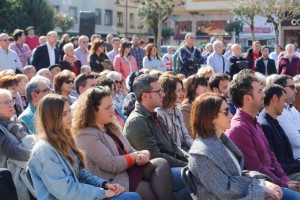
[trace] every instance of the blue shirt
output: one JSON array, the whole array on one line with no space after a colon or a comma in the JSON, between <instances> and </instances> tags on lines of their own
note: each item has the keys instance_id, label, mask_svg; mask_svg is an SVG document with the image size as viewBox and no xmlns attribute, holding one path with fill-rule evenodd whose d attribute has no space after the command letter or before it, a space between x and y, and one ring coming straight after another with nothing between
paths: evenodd
<instances>
[{"instance_id":1,"label":"blue shirt","mask_svg":"<svg viewBox=\"0 0 300 200\"><path fill-rule=\"evenodd\" d=\"M18 118L19 119L23 120L27 126L27 127L31 133L37 134L36 133L36 131L34 121L34 116L36 109L36 107L30 103L29 104L27 108L26 108Z\"/></svg>"},{"instance_id":2,"label":"blue shirt","mask_svg":"<svg viewBox=\"0 0 300 200\"><path fill-rule=\"evenodd\" d=\"M80 60L82 65L89 65L88 60L88 58L89 52L87 48L85 52L81 51L83 50L79 47L74 50L76 57Z\"/></svg>"},{"instance_id":3,"label":"blue shirt","mask_svg":"<svg viewBox=\"0 0 300 200\"><path fill-rule=\"evenodd\" d=\"M137 62L138 68L141 69L143 68L143 59L145 55L145 50L141 48L139 48L136 50L137 49L133 47L132 49L131 47L131 51L130 54L135 57L135 58Z\"/></svg>"},{"instance_id":4,"label":"blue shirt","mask_svg":"<svg viewBox=\"0 0 300 200\"><path fill-rule=\"evenodd\" d=\"M229 65L228 61L224 56L219 54L215 52L212 53L212 54L208 56L207 60L207 64L213 67L214 71L214 73L224 73L229 72ZM223 67L224 64L224 69Z\"/></svg>"}]
</instances>

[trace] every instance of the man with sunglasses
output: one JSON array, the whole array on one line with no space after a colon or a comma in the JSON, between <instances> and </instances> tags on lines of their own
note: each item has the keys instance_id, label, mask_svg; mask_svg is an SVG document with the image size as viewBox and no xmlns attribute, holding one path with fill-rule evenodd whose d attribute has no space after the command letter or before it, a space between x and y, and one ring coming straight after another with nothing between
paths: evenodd
<instances>
[{"instance_id":1,"label":"man with sunglasses","mask_svg":"<svg viewBox=\"0 0 300 200\"><path fill-rule=\"evenodd\" d=\"M87 36L83 35L81 35L78 39L79 48L78 46L74 51L75 52L75 56L80 60L82 65L89 65L88 61L88 57L89 53L88 46L89 38Z\"/></svg>"},{"instance_id":2,"label":"man with sunglasses","mask_svg":"<svg viewBox=\"0 0 300 200\"><path fill-rule=\"evenodd\" d=\"M282 187L283 195L284 199L300 199L300 193L292 191L286 188L298 191L295 187L295 183L288 177L278 162L270 147L267 139L260 124L257 121L256 117L258 112L263 108L264 104L265 94L262 90L262 86L254 75L242 73L237 75L237 76L229 85L229 97L238 108L236 113L232 119L231 124L231 128L226 131L226 133L229 137L241 151L244 155L245 161L244 169L246 170L257 171L268 176L273 179L274 183ZM291 198L287 198L288 195Z\"/></svg>"},{"instance_id":3,"label":"man with sunglasses","mask_svg":"<svg viewBox=\"0 0 300 200\"><path fill-rule=\"evenodd\" d=\"M292 104L295 100L296 90L294 81L292 77L287 75L279 75L275 77L274 77L273 81L269 84L277 84L281 86L285 89L287 97L286 103L287 105L283 110L282 114L280 116L276 117L280 124L290 141L295 159L300 159L300 114L297 110Z\"/></svg>"},{"instance_id":4,"label":"man with sunglasses","mask_svg":"<svg viewBox=\"0 0 300 200\"><path fill-rule=\"evenodd\" d=\"M39 102L45 96L51 92L51 90L49 86L50 82L49 80L43 77L39 76L36 77L33 77L26 86L26 92L25 94L27 99L29 103L27 108L26 108L18 118L22 120L26 123L27 127L31 133L36 133L34 122L34 115Z\"/></svg>"},{"instance_id":5,"label":"man with sunglasses","mask_svg":"<svg viewBox=\"0 0 300 200\"><path fill-rule=\"evenodd\" d=\"M138 150L147 150L151 153L151 158L163 158L167 160L171 168L174 186L174 192L176 192L176 199L182 199L187 200L191 198L181 179L181 168L187 165L188 154L179 148L175 143L171 134L170 134L167 126L162 119L159 118L154 110L158 107L162 107L162 101L165 95L156 77L144 74L136 78L133 85L133 89L137 99L134 111L129 116L124 126L123 133L134 148Z\"/></svg>"},{"instance_id":6,"label":"man with sunglasses","mask_svg":"<svg viewBox=\"0 0 300 200\"><path fill-rule=\"evenodd\" d=\"M270 147L274 153L278 161L281 165L284 171L287 173L291 180L300 181L300 161L295 159L294 158L291 145L287 136L277 120L277 117L280 116L286 104L287 96L285 89L281 86L276 84L272 84L265 87L263 91L266 95L264 101L265 107L263 111L259 114L258 121L261 125L263 129L265 135L268 140ZM299 182L295 182L296 191L300 187Z\"/></svg>"},{"instance_id":7,"label":"man with sunglasses","mask_svg":"<svg viewBox=\"0 0 300 200\"><path fill-rule=\"evenodd\" d=\"M23 68L20 59L15 51L9 49L9 37L7 34L3 33L1 33L0 36L0 72L6 70L13 70L15 73L17 69L19 72L23 72Z\"/></svg>"}]
</instances>

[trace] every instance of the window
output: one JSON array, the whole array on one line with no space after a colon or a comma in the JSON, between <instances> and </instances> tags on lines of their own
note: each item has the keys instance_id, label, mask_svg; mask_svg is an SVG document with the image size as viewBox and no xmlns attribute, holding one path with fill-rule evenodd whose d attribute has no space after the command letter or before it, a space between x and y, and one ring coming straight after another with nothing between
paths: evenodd
<instances>
[{"instance_id":1,"label":"window","mask_svg":"<svg viewBox=\"0 0 300 200\"><path fill-rule=\"evenodd\" d=\"M132 13L130 13L130 28L134 28L134 14Z\"/></svg>"},{"instance_id":2,"label":"window","mask_svg":"<svg viewBox=\"0 0 300 200\"><path fill-rule=\"evenodd\" d=\"M96 21L96 25L101 25L101 9L95 9Z\"/></svg>"},{"instance_id":3,"label":"window","mask_svg":"<svg viewBox=\"0 0 300 200\"><path fill-rule=\"evenodd\" d=\"M69 7L69 14L75 19L76 23L78 23L77 12L77 7Z\"/></svg>"},{"instance_id":4,"label":"window","mask_svg":"<svg viewBox=\"0 0 300 200\"><path fill-rule=\"evenodd\" d=\"M104 18L105 22L105 25L108 26L112 26L112 10L105 10L105 20Z\"/></svg>"},{"instance_id":5,"label":"window","mask_svg":"<svg viewBox=\"0 0 300 200\"><path fill-rule=\"evenodd\" d=\"M123 27L123 13L121 12L117 12L117 26L122 27Z\"/></svg>"}]
</instances>

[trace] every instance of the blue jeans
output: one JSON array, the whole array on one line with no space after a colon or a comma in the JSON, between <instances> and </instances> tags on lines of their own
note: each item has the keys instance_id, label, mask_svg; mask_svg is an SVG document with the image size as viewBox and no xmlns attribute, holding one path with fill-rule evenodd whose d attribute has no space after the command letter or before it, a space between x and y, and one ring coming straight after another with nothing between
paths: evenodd
<instances>
[{"instance_id":1,"label":"blue jeans","mask_svg":"<svg viewBox=\"0 0 300 200\"><path fill-rule=\"evenodd\" d=\"M287 188L283 188L283 187L281 188L283 192L283 196L282 200L299 200L300 198L300 193Z\"/></svg>"},{"instance_id":2,"label":"blue jeans","mask_svg":"<svg viewBox=\"0 0 300 200\"><path fill-rule=\"evenodd\" d=\"M174 167L176 168L171 168L173 180L173 187L174 191L176 194L176 200L192 200L192 199L189 193L182 180L181 175L181 167Z\"/></svg>"},{"instance_id":3,"label":"blue jeans","mask_svg":"<svg viewBox=\"0 0 300 200\"><path fill-rule=\"evenodd\" d=\"M139 194L135 192L125 192L117 196L110 198L108 199L111 200L141 200L141 198Z\"/></svg>"}]
</instances>

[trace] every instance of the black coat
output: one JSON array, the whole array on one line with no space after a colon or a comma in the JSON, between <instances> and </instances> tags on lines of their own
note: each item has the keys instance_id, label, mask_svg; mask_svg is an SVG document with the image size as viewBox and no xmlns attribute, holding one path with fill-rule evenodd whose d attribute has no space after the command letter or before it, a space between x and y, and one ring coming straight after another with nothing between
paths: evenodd
<instances>
[{"instance_id":1,"label":"black coat","mask_svg":"<svg viewBox=\"0 0 300 200\"><path fill-rule=\"evenodd\" d=\"M255 63L255 71L262 73L264 76L265 74L265 65L263 59L263 57L261 57L257 59ZM267 75L276 74L277 74L277 72L275 62L273 59L267 58L268 59L267 68Z\"/></svg>"},{"instance_id":2,"label":"black coat","mask_svg":"<svg viewBox=\"0 0 300 200\"><path fill-rule=\"evenodd\" d=\"M43 68L46 68L50 66L50 61L49 54L47 46L47 44L45 44L37 47L35 52L33 56L32 65L36 68L36 72L37 71ZM58 49L56 48L54 49L55 53L55 64L58 64L59 62L59 56L60 54Z\"/></svg>"}]
</instances>

